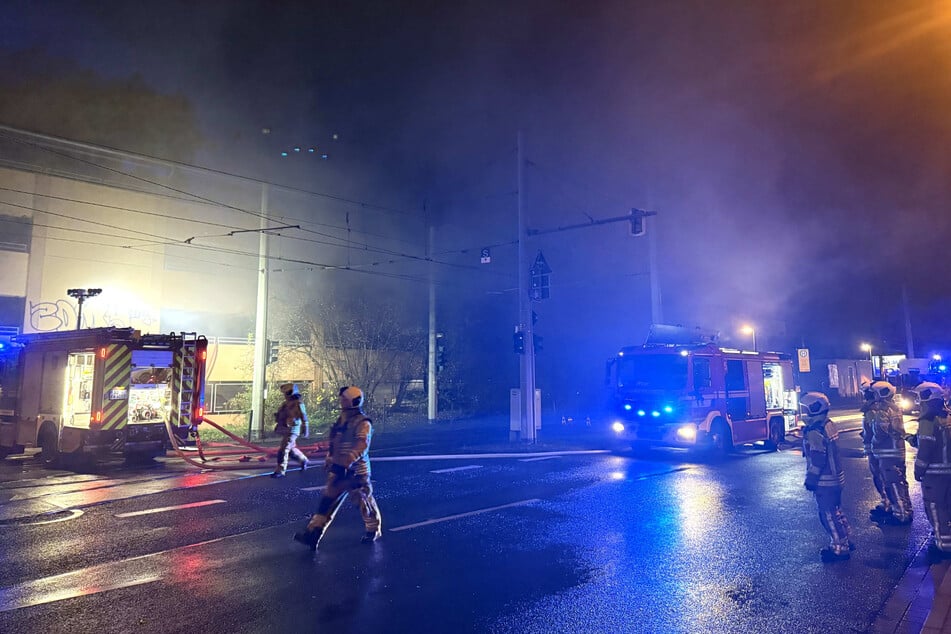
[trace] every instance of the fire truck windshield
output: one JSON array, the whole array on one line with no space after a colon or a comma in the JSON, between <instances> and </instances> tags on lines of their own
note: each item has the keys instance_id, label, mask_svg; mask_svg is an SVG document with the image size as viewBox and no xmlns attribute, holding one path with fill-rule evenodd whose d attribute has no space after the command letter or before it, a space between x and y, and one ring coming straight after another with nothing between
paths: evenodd
<instances>
[{"instance_id":1,"label":"fire truck windshield","mask_svg":"<svg viewBox=\"0 0 951 634\"><path fill-rule=\"evenodd\" d=\"M636 390L683 390L687 384L687 358L680 355L666 354L653 354L649 355L632 355L618 358L617 375L617 389Z\"/></svg>"}]
</instances>

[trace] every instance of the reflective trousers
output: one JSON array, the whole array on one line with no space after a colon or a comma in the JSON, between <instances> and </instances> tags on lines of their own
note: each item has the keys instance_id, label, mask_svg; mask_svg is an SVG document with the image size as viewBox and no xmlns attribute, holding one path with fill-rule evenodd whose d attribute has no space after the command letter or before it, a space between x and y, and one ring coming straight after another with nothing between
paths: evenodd
<instances>
[{"instance_id":1,"label":"reflective trousers","mask_svg":"<svg viewBox=\"0 0 951 634\"><path fill-rule=\"evenodd\" d=\"M880 460L869 452L869 448L865 448L868 455L869 468L875 488L880 497L880 503L883 509L887 512L891 512L891 503L887 493Z\"/></svg>"},{"instance_id":2,"label":"reflective trousers","mask_svg":"<svg viewBox=\"0 0 951 634\"><path fill-rule=\"evenodd\" d=\"M350 477L339 477L332 473L328 475L328 480L320 501L317 512L308 523L307 530L324 532L331 523L342 504L351 493L355 496L354 501L359 508L367 532L379 533L381 529L381 515L373 494L372 487L368 475L354 475Z\"/></svg>"},{"instance_id":3,"label":"reflective trousers","mask_svg":"<svg viewBox=\"0 0 951 634\"><path fill-rule=\"evenodd\" d=\"M850 530L849 524L841 508L841 499L842 489L838 487L820 487L815 493L820 521L823 527L830 536L830 548L835 554L848 553Z\"/></svg>"},{"instance_id":4,"label":"reflective trousers","mask_svg":"<svg viewBox=\"0 0 951 634\"><path fill-rule=\"evenodd\" d=\"M906 466L904 461L887 458L880 458L879 463L885 491L889 504L887 508L898 521L907 522L912 518L912 504L909 492L909 487L906 477Z\"/></svg>"},{"instance_id":5,"label":"reflective trousers","mask_svg":"<svg viewBox=\"0 0 951 634\"><path fill-rule=\"evenodd\" d=\"M293 454L294 458L304 464L307 462L307 456L296 447L296 441L299 435L295 433L291 433L283 436L282 441L277 454L278 470L281 473L285 473L288 466L289 459L289 455Z\"/></svg>"},{"instance_id":6,"label":"reflective trousers","mask_svg":"<svg viewBox=\"0 0 951 634\"><path fill-rule=\"evenodd\" d=\"M951 552L951 475L945 474L925 474L922 483L922 496L925 509L933 530L935 547L944 552Z\"/></svg>"}]
</instances>

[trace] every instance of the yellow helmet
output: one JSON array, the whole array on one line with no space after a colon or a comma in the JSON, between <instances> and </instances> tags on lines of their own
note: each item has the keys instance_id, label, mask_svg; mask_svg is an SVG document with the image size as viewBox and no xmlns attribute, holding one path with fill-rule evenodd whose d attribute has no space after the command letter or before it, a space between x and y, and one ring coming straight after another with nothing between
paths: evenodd
<instances>
[{"instance_id":1,"label":"yellow helmet","mask_svg":"<svg viewBox=\"0 0 951 634\"><path fill-rule=\"evenodd\" d=\"M346 386L339 389L339 395L342 401L341 405L345 408L358 408L362 406L364 398L364 394L361 389L355 386Z\"/></svg>"},{"instance_id":2,"label":"yellow helmet","mask_svg":"<svg viewBox=\"0 0 951 634\"><path fill-rule=\"evenodd\" d=\"M890 383L886 381L876 381L869 388L872 392L875 400L889 400L893 398L896 392L896 388Z\"/></svg>"}]
</instances>

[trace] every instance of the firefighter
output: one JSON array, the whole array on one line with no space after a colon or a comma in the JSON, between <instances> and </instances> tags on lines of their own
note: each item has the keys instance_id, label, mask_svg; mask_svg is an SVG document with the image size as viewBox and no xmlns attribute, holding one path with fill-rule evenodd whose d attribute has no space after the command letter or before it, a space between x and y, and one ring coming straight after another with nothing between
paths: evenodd
<instances>
[{"instance_id":1,"label":"firefighter","mask_svg":"<svg viewBox=\"0 0 951 634\"><path fill-rule=\"evenodd\" d=\"M924 382L916 388L921 404L922 413L919 419L918 440L918 451L914 466L914 478L922 483L922 494L925 510L933 530L933 548L943 554L951 554L951 415L946 406L942 387L932 382Z\"/></svg>"},{"instance_id":2,"label":"firefighter","mask_svg":"<svg viewBox=\"0 0 951 634\"><path fill-rule=\"evenodd\" d=\"M328 474L327 483L320 500L317 513L312 516L304 531L295 534L294 539L316 550L318 543L348 495L354 494L366 529L361 542L367 544L375 542L381 535L381 515L373 494L370 478L371 472L369 454L372 432L372 421L362 411L364 394L357 386L340 387L339 394L340 415L330 430L330 445L324 467Z\"/></svg>"},{"instance_id":3,"label":"firefighter","mask_svg":"<svg viewBox=\"0 0 951 634\"><path fill-rule=\"evenodd\" d=\"M290 453L301 463L301 472L305 471L309 465L306 455L295 446L298 437L308 437L309 433L308 420L305 407L297 385L292 383L288 383L279 386L285 397L285 401L274 416L276 421L275 432L283 438L277 454L277 468L270 476L274 478L285 478Z\"/></svg>"},{"instance_id":4,"label":"firefighter","mask_svg":"<svg viewBox=\"0 0 951 634\"><path fill-rule=\"evenodd\" d=\"M870 390L873 396L873 401L866 412L865 417L872 434L871 443L870 466L873 460L877 465L881 482L876 482L876 488L883 486L886 498L883 513L872 516L873 521L906 525L912 522L912 506L906 476L905 449L905 440L906 436L901 408L894 400L896 388L886 381L877 381L871 385Z\"/></svg>"},{"instance_id":5,"label":"firefighter","mask_svg":"<svg viewBox=\"0 0 951 634\"><path fill-rule=\"evenodd\" d=\"M870 385L865 384L863 388L864 401L861 410L863 414L863 422L861 435L872 478L873 484L880 498L879 504L870 510L869 515L872 521L882 521L891 514L891 505L886 491L879 460L873 453L872 449L873 431L872 426L874 417L869 413L876 402L875 394Z\"/></svg>"},{"instance_id":6,"label":"firefighter","mask_svg":"<svg viewBox=\"0 0 951 634\"><path fill-rule=\"evenodd\" d=\"M849 539L850 530L848 522L841 508L841 497L845 479L838 451L838 433L834 424L828 417L830 406L829 398L819 392L809 392L801 398L800 403L806 424L803 430L803 451L807 464L805 488L815 494L821 524L830 537L830 544L819 551L824 562L847 560L854 547Z\"/></svg>"}]
</instances>

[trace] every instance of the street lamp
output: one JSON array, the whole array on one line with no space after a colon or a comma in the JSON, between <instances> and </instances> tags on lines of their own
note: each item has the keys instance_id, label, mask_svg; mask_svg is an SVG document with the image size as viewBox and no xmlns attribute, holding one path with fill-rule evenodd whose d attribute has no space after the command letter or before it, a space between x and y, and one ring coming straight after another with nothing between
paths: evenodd
<instances>
[{"instance_id":1,"label":"street lamp","mask_svg":"<svg viewBox=\"0 0 951 634\"><path fill-rule=\"evenodd\" d=\"M752 338L752 348L755 353L757 351L756 338L756 334L755 330L752 326L748 325L743 325L740 332L746 335L750 335Z\"/></svg>"},{"instance_id":2,"label":"street lamp","mask_svg":"<svg viewBox=\"0 0 951 634\"><path fill-rule=\"evenodd\" d=\"M102 288L91 288L87 289L76 288L72 289L68 289L66 294L78 300L77 330L81 330L82 320L82 307L85 299L99 295L102 291Z\"/></svg>"},{"instance_id":3,"label":"street lamp","mask_svg":"<svg viewBox=\"0 0 951 634\"><path fill-rule=\"evenodd\" d=\"M872 351L873 348L871 344L863 342L860 346L860 350L867 351L869 355L869 359L872 367L872 377L874 380L875 374L875 366Z\"/></svg>"}]
</instances>

